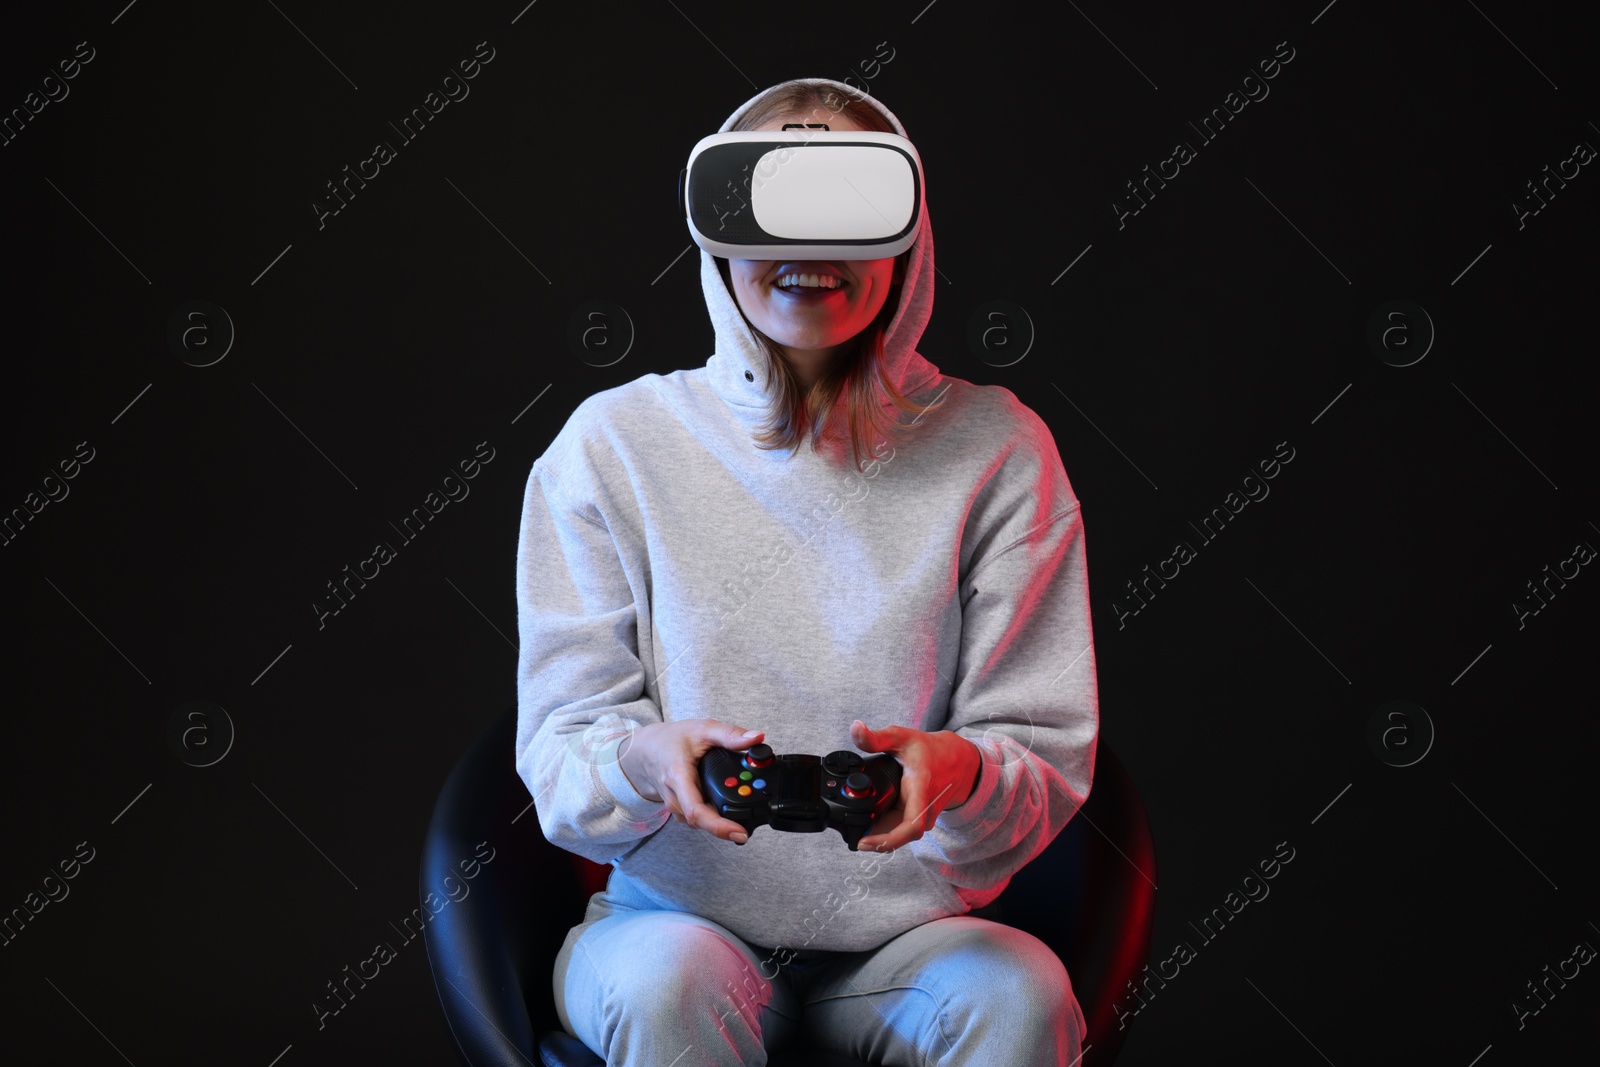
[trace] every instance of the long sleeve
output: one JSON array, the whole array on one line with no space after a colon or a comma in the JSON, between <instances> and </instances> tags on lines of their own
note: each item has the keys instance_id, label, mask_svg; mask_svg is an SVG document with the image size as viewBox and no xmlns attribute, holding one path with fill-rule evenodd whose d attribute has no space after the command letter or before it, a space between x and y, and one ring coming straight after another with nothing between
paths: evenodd
<instances>
[{"instance_id":1,"label":"long sleeve","mask_svg":"<svg viewBox=\"0 0 1600 1067\"><path fill-rule=\"evenodd\" d=\"M571 504L555 471L542 459L534 464L525 495L517 559L519 654L516 768L533 796L541 829L550 842L600 863L610 863L669 821L670 808L640 795L622 771L617 750L633 728L663 720L659 707L645 692L645 674L638 653L636 601L616 543L597 509Z\"/></svg>"},{"instance_id":2,"label":"long sleeve","mask_svg":"<svg viewBox=\"0 0 1600 1067\"><path fill-rule=\"evenodd\" d=\"M976 789L960 806L943 810L931 831L910 846L921 861L956 887L973 908L990 902L1009 877L1042 851L1084 803L1091 785L1099 717L1082 516L1047 428L1034 416L1034 447L1021 449L1014 472L989 500L990 514L1001 517L983 537L960 591L963 599L959 665L945 726L979 746L983 761Z\"/></svg>"}]
</instances>

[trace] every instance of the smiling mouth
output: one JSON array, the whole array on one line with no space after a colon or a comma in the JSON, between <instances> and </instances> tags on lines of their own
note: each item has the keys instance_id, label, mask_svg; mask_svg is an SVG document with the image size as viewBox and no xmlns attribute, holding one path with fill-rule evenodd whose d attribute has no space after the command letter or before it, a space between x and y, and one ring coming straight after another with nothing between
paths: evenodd
<instances>
[{"instance_id":1,"label":"smiling mouth","mask_svg":"<svg viewBox=\"0 0 1600 1067\"><path fill-rule=\"evenodd\" d=\"M780 277L773 283L772 288L788 296L799 299L820 299L843 290L846 284L843 280L829 275L792 273Z\"/></svg>"}]
</instances>

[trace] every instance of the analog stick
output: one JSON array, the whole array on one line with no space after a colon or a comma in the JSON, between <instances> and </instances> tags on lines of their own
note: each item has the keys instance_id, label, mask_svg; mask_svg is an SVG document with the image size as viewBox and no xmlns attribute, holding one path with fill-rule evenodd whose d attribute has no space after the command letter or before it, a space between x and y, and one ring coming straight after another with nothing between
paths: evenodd
<instances>
[{"instance_id":1,"label":"analog stick","mask_svg":"<svg viewBox=\"0 0 1600 1067\"><path fill-rule=\"evenodd\" d=\"M849 775L846 779L843 791L846 796L853 798L869 797L875 793L871 777L865 773L857 771Z\"/></svg>"}]
</instances>

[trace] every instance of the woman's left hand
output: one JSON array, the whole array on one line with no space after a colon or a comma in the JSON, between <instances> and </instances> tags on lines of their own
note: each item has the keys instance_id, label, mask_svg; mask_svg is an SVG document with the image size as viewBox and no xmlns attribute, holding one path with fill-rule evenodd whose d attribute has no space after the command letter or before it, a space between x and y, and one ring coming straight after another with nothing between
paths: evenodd
<instances>
[{"instance_id":1,"label":"woman's left hand","mask_svg":"<svg viewBox=\"0 0 1600 1067\"><path fill-rule=\"evenodd\" d=\"M977 746L953 731L928 732L896 725L873 731L858 720L851 727L851 740L858 748L868 753L884 752L892 754L904 767L897 801L878 818L871 835L860 839L858 850L888 852L917 839L932 827L942 810L962 803L969 797L983 759Z\"/></svg>"}]
</instances>

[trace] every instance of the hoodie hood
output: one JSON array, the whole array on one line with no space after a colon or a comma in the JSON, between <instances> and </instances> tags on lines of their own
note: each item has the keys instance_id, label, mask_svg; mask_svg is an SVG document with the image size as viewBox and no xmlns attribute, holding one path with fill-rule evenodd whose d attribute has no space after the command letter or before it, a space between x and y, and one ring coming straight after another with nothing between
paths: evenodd
<instances>
[{"instance_id":1,"label":"hoodie hood","mask_svg":"<svg viewBox=\"0 0 1600 1067\"><path fill-rule=\"evenodd\" d=\"M701 249L702 285L715 335L715 350L706 365L712 387L741 422L754 432L768 421L777 393L777 383L767 388L767 361L718 267L714 255ZM909 396L939 378L939 369L921 356L915 349L931 316L934 294L933 241L924 180L923 214L918 235L911 247L895 311L885 338L885 363L889 378L903 395ZM896 116L878 100L838 81L822 77L795 80L860 98L880 112L898 135L911 139ZM717 132L727 132L767 90L761 91L735 110Z\"/></svg>"}]
</instances>

